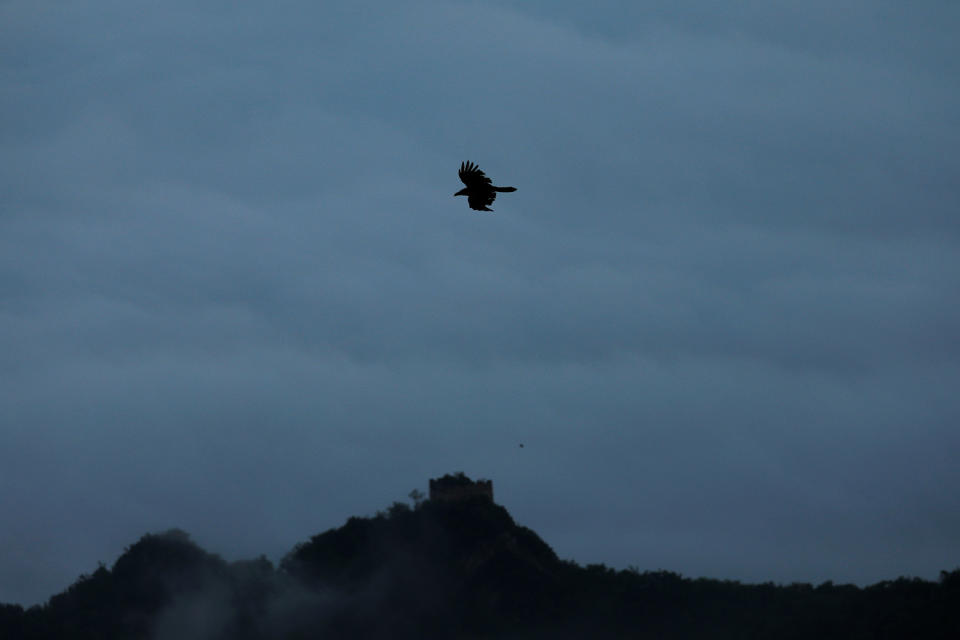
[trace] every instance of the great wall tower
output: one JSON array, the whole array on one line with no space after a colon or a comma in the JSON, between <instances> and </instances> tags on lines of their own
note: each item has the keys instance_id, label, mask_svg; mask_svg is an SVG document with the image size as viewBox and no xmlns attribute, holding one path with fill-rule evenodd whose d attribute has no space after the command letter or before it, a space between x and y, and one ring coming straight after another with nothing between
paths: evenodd
<instances>
[{"instance_id":1,"label":"great wall tower","mask_svg":"<svg viewBox=\"0 0 960 640\"><path fill-rule=\"evenodd\" d=\"M477 497L481 497L493 501L493 491L492 480L481 479L473 481L461 472L452 475L448 474L440 478L430 478L429 483L429 499L433 501L444 502L459 501Z\"/></svg>"}]
</instances>

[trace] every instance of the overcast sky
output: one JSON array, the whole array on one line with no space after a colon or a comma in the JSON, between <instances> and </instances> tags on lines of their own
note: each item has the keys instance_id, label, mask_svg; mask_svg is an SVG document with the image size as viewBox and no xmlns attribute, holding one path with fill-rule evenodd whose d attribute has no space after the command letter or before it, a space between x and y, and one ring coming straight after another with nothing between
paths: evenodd
<instances>
[{"instance_id":1,"label":"overcast sky","mask_svg":"<svg viewBox=\"0 0 960 640\"><path fill-rule=\"evenodd\" d=\"M355 515L371 515L447 471L492 478L497 501L568 560L748 581L870 582L911 574L929 579L960 565L960 51L960 4L945 0L619 2L291 1L275 3L3 0L0 11L0 602L39 603L147 533L180 526L204 547L231 560L265 554L275 561L294 545ZM480 214L454 195L463 160L476 161L496 183L518 187Z\"/></svg>"}]
</instances>

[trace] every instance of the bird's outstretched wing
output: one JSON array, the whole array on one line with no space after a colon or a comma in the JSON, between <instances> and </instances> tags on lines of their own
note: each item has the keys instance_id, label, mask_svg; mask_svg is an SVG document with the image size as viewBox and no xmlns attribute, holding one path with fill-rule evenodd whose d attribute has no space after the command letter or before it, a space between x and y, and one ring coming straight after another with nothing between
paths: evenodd
<instances>
[{"instance_id":1,"label":"bird's outstretched wing","mask_svg":"<svg viewBox=\"0 0 960 640\"><path fill-rule=\"evenodd\" d=\"M491 181L478 166L469 161L462 163L459 172L459 176L462 182L469 188L479 187L486 188L492 184Z\"/></svg>"}]
</instances>

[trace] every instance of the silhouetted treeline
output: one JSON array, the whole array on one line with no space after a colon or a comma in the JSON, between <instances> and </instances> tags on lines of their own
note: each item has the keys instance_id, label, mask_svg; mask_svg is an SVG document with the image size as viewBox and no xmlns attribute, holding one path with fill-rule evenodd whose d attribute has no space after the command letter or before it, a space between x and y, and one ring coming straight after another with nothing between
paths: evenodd
<instances>
[{"instance_id":1,"label":"silhouetted treeline","mask_svg":"<svg viewBox=\"0 0 960 640\"><path fill-rule=\"evenodd\" d=\"M560 559L532 530L516 525L504 508L482 498L451 503L420 502L413 508L401 502L372 518L354 518L295 547L276 568L266 559L229 563L197 546L179 530L144 537L126 550L110 570L102 566L41 606L0 605L0 639L130 639L401 638L844 638L960 638L960 570L942 573L939 582L902 578L869 586L792 584L788 586L686 578L671 572L616 571L601 565L582 566Z\"/></svg>"}]
</instances>

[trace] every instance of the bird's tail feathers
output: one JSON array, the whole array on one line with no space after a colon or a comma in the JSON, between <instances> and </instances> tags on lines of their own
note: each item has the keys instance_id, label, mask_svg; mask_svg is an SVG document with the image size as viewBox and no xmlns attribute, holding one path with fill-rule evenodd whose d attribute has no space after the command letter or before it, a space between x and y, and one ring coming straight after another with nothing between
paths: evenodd
<instances>
[{"instance_id":1,"label":"bird's tail feathers","mask_svg":"<svg viewBox=\"0 0 960 640\"><path fill-rule=\"evenodd\" d=\"M494 191L499 192L513 192L517 190L515 187L493 187Z\"/></svg>"}]
</instances>

